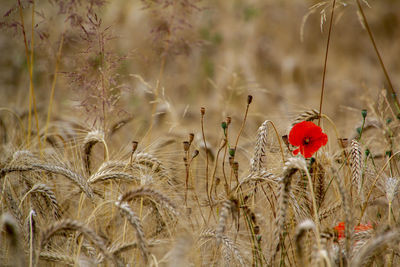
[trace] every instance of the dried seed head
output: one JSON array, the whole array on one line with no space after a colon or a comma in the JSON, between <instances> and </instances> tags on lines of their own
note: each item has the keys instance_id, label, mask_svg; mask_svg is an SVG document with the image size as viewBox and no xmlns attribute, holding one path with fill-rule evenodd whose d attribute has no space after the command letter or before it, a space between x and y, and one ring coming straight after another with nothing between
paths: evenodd
<instances>
[{"instance_id":1,"label":"dried seed head","mask_svg":"<svg viewBox=\"0 0 400 267\"><path fill-rule=\"evenodd\" d=\"M197 157L199 153L199 149L198 151L197 149L193 151L192 156L192 160L196 157Z\"/></svg>"},{"instance_id":2,"label":"dried seed head","mask_svg":"<svg viewBox=\"0 0 400 267\"><path fill-rule=\"evenodd\" d=\"M131 151L132 154L135 153L136 150L138 146L138 141L132 141L132 153Z\"/></svg>"},{"instance_id":3,"label":"dried seed head","mask_svg":"<svg viewBox=\"0 0 400 267\"><path fill-rule=\"evenodd\" d=\"M194 138L194 133L189 133L189 144L191 144Z\"/></svg>"},{"instance_id":4,"label":"dried seed head","mask_svg":"<svg viewBox=\"0 0 400 267\"><path fill-rule=\"evenodd\" d=\"M183 144L184 151L187 152L188 151L190 147L190 143L188 141L184 141Z\"/></svg>"},{"instance_id":5,"label":"dried seed head","mask_svg":"<svg viewBox=\"0 0 400 267\"><path fill-rule=\"evenodd\" d=\"M284 135L281 137L286 146L289 146L288 135Z\"/></svg>"},{"instance_id":6,"label":"dried seed head","mask_svg":"<svg viewBox=\"0 0 400 267\"><path fill-rule=\"evenodd\" d=\"M260 228L257 224L254 228L254 234L257 235L258 235L260 231Z\"/></svg>"},{"instance_id":7,"label":"dried seed head","mask_svg":"<svg viewBox=\"0 0 400 267\"><path fill-rule=\"evenodd\" d=\"M235 173L236 172L237 172L239 167L239 163L236 161L232 163L232 167Z\"/></svg>"},{"instance_id":8,"label":"dried seed head","mask_svg":"<svg viewBox=\"0 0 400 267\"><path fill-rule=\"evenodd\" d=\"M248 105L252 103L253 97L252 95L248 95L247 102Z\"/></svg>"},{"instance_id":9,"label":"dried seed head","mask_svg":"<svg viewBox=\"0 0 400 267\"><path fill-rule=\"evenodd\" d=\"M227 116L226 118L226 122L227 126L229 126L232 120L230 116Z\"/></svg>"},{"instance_id":10,"label":"dried seed head","mask_svg":"<svg viewBox=\"0 0 400 267\"><path fill-rule=\"evenodd\" d=\"M347 138L340 138L339 140L342 148L344 149L348 146L348 142L349 143Z\"/></svg>"},{"instance_id":11,"label":"dried seed head","mask_svg":"<svg viewBox=\"0 0 400 267\"><path fill-rule=\"evenodd\" d=\"M200 110L201 115L204 116L205 112L205 108L203 107L201 107Z\"/></svg>"},{"instance_id":12,"label":"dried seed head","mask_svg":"<svg viewBox=\"0 0 400 267\"><path fill-rule=\"evenodd\" d=\"M255 212L251 212L250 216L251 220L255 225L256 223L256 217L254 213Z\"/></svg>"},{"instance_id":13,"label":"dried seed head","mask_svg":"<svg viewBox=\"0 0 400 267\"><path fill-rule=\"evenodd\" d=\"M234 157L230 156L229 159L229 163L231 167L234 161Z\"/></svg>"}]
</instances>

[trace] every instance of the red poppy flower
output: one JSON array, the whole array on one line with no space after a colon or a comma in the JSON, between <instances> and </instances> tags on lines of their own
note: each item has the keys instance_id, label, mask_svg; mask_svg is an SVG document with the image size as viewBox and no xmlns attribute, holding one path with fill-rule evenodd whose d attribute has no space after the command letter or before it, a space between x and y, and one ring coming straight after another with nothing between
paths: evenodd
<instances>
[{"instance_id":1,"label":"red poppy flower","mask_svg":"<svg viewBox=\"0 0 400 267\"><path fill-rule=\"evenodd\" d=\"M370 230L374 228L373 227L371 223L367 223L369 224L361 224L355 227L355 232L357 233Z\"/></svg>"},{"instance_id":2,"label":"red poppy flower","mask_svg":"<svg viewBox=\"0 0 400 267\"><path fill-rule=\"evenodd\" d=\"M326 134L322 132L322 130L320 127L309 121L303 121L293 126L289 134L289 142L294 146L300 147L293 151L293 154L296 155L300 152L305 158L309 158L316 152L317 152L320 147L326 145L328 138Z\"/></svg>"},{"instance_id":3,"label":"red poppy flower","mask_svg":"<svg viewBox=\"0 0 400 267\"><path fill-rule=\"evenodd\" d=\"M334 227L334 229L338 234L338 240L340 240L345 237L345 223L343 222L339 222L337 226ZM372 230L373 228L372 224L370 223L366 224L359 224L359 225L354 227L356 233L364 232L365 231Z\"/></svg>"},{"instance_id":4,"label":"red poppy flower","mask_svg":"<svg viewBox=\"0 0 400 267\"><path fill-rule=\"evenodd\" d=\"M343 222L339 222L337 226L334 227L334 230L337 231L338 235L338 240L339 240L345 237L345 223Z\"/></svg>"}]
</instances>

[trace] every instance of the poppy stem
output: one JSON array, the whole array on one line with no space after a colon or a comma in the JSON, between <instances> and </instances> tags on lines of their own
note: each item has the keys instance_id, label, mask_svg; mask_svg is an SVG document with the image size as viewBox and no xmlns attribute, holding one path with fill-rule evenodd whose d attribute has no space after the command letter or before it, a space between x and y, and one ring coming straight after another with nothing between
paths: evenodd
<instances>
[{"instance_id":1,"label":"poppy stem","mask_svg":"<svg viewBox=\"0 0 400 267\"><path fill-rule=\"evenodd\" d=\"M367 31L372 44L379 61L379 62L384 73L386 79L389 86L389 90L394 102L396 108L399 116L400 114L400 104L395 91L392 84L391 80L389 76L378 49L374 38L363 10L359 0L356 0L357 5L359 10L362 17L365 28Z\"/></svg>"},{"instance_id":2,"label":"poppy stem","mask_svg":"<svg viewBox=\"0 0 400 267\"><path fill-rule=\"evenodd\" d=\"M324 91L325 83L326 71L327 67L327 63L329 47L333 21L335 5L336 4L336 0L333 0L332 7L330 22L327 41L326 50L325 56L323 73L321 89L320 101L319 114L318 122L318 126L320 126L320 122L322 113L322 107Z\"/></svg>"}]
</instances>

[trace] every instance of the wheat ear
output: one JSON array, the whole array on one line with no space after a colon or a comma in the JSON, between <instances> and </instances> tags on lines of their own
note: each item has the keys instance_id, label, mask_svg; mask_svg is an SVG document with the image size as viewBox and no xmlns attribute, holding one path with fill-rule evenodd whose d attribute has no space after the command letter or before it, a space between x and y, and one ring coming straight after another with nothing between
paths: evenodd
<instances>
[{"instance_id":1,"label":"wheat ear","mask_svg":"<svg viewBox=\"0 0 400 267\"><path fill-rule=\"evenodd\" d=\"M315 120L319 118L319 111L315 109L313 109L311 110L305 111L299 114L296 118L292 124L292 126L299 123L303 121L311 121Z\"/></svg>"},{"instance_id":2,"label":"wheat ear","mask_svg":"<svg viewBox=\"0 0 400 267\"><path fill-rule=\"evenodd\" d=\"M364 246L361 250L356 256L352 262L351 266L359 267L360 266L366 266L371 257L372 257L378 253L383 251L386 245L391 242L397 242L397 244L400 240L400 228L395 228L397 229L390 230L390 231L377 236L371 240L368 244Z\"/></svg>"},{"instance_id":3,"label":"wheat ear","mask_svg":"<svg viewBox=\"0 0 400 267\"><path fill-rule=\"evenodd\" d=\"M263 124L259 127L256 142L255 149L253 157L251 161L251 167L250 169L251 173L259 172L263 167L263 165L265 161L266 154L265 153L265 148L267 144L268 130L268 124L269 120L267 120L262 123Z\"/></svg>"},{"instance_id":4,"label":"wheat ear","mask_svg":"<svg viewBox=\"0 0 400 267\"><path fill-rule=\"evenodd\" d=\"M45 198L47 205L53 207L54 211L54 215L57 219L61 217L61 210L59 204L55 195L51 188L49 187L45 184L35 184L23 197L20 202L19 208L22 204L26 197L30 194L39 193Z\"/></svg>"},{"instance_id":5,"label":"wheat ear","mask_svg":"<svg viewBox=\"0 0 400 267\"><path fill-rule=\"evenodd\" d=\"M71 266L71 267L75 265L75 258L70 256L59 253L49 252L41 252L38 259L46 261L54 262L67 265L67 266Z\"/></svg>"},{"instance_id":6,"label":"wheat ear","mask_svg":"<svg viewBox=\"0 0 400 267\"><path fill-rule=\"evenodd\" d=\"M351 149L350 153L352 177L352 182L357 185L359 195L361 194L362 186L362 158L362 154L361 147L358 141L354 139L351 142Z\"/></svg>"},{"instance_id":7,"label":"wheat ear","mask_svg":"<svg viewBox=\"0 0 400 267\"><path fill-rule=\"evenodd\" d=\"M20 267L22 267L26 266L25 263L25 254L22 247L21 246L20 236L18 224L14 218L8 213L4 213L1 217L1 228L4 229L4 230L6 237L10 242L10 254L14 264L16 264L12 266Z\"/></svg>"},{"instance_id":8,"label":"wheat ear","mask_svg":"<svg viewBox=\"0 0 400 267\"><path fill-rule=\"evenodd\" d=\"M96 234L94 230L91 229L82 223L78 221L67 219L60 221L56 222L43 231L40 243L39 251L44 248L49 241L52 236L59 232L68 230L77 231L81 233L85 236L100 250L102 254L116 266L118 265L116 257L109 252L106 247L105 243L101 237Z\"/></svg>"},{"instance_id":9,"label":"wheat ear","mask_svg":"<svg viewBox=\"0 0 400 267\"><path fill-rule=\"evenodd\" d=\"M296 250L296 254L299 260L301 266L308 266L308 262L305 262L304 259L303 240L306 234L309 230L315 230L315 226L314 222L308 219L299 224L296 228L296 231L294 239L295 239Z\"/></svg>"},{"instance_id":10,"label":"wheat ear","mask_svg":"<svg viewBox=\"0 0 400 267\"><path fill-rule=\"evenodd\" d=\"M233 253L240 264L242 266L246 266L244 259L241 254L239 250L236 246L235 243L226 236L224 235L222 235L220 239L217 236L216 232L213 230L204 230L200 235L200 239L215 239L218 243L218 240L221 240L221 244L227 248L227 249Z\"/></svg>"},{"instance_id":11,"label":"wheat ear","mask_svg":"<svg viewBox=\"0 0 400 267\"><path fill-rule=\"evenodd\" d=\"M108 180L112 180L116 179L128 181L140 181L140 179L127 173L123 172L118 172L107 171L103 172L98 172L93 175L88 179L88 183L91 184L97 183L99 182L103 182Z\"/></svg>"},{"instance_id":12,"label":"wheat ear","mask_svg":"<svg viewBox=\"0 0 400 267\"><path fill-rule=\"evenodd\" d=\"M281 234L284 232L286 213L287 215L289 192L290 194L291 187L292 177L298 170L303 168L299 162L300 158L289 158L285 164L283 172L283 177L280 182L280 190L278 200L279 198L279 209L275 220L274 241L272 245L273 253L273 258L274 258L279 248L281 241Z\"/></svg>"},{"instance_id":13,"label":"wheat ear","mask_svg":"<svg viewBox=\"0 0 400 267\"><path fill-rule=\"evenodd\" d=\"M216 230L217 244L220 244L221 240L226 228L227 218L230 212L232 205L232 201L230 200L225 200L223 203L221 210L219 219L218 224Z\"/></svg>"},{"instance_id":14,"label":"wheat ear","mask_svg":"<svg viewBox=\"0 0 400 267\"><path fill-rule=\"evenodd\" d=\"M0 178L2 178L5 174L13 172L26 171L47 171L55 174L59 174L69 179L74 183L78 185L83 192L92 200L94 196L92 188L88 184L84 178L80 174L73 172L73 171L61 166L47 164L33 163L31 165L25 166L22 165L18 166L13 166L4 168L0 170Z\"/></svg>"},{"instance_id":15,"label":"wheat ear","mask_svg":"<svg viewBox=\"0 0 400 267\"><path fill-rule=\"evenodd\" d=\"M143 228L141 222L139 218L133 211L126 202L116 202L115 204L119 209L120 213L127 218L131 225L135 228L136 232L137 241L143 258L146 264L148 263L149 256L149 252L147 243L144 234Z\"/></svg>"},{"instance_id":16,"label":"wheat ear","mask_svg":"<svg viewBox=\"0 0 400 267\"><path fill-rule=\"evenodd\" d=\"M104 136L105 136L103 131L98 130L89 131L85 138L83 143L84 157L83 156L84 165L88 174L90 175L91 171L90 172L91 158L91 152L94 145L98 143L102 143L104 146L105 154L105 158L108 162L108 149Z\"/></svg>"},{"instance_id":17,"label":"wheat ear","mask_svg":"<svg viewBox=\"0 0 400 267\"><path fill-rule=\"evenodd\" d=\"M136 198L141 197L147 197L154 201L168 210L173 214L179 217L179 213L177 209L175 204L166 196L158 191L147 187L139 187L139 188L129 191L120 196L118 201L121 202L128 202Z\"/></svg>"}]
</instances>

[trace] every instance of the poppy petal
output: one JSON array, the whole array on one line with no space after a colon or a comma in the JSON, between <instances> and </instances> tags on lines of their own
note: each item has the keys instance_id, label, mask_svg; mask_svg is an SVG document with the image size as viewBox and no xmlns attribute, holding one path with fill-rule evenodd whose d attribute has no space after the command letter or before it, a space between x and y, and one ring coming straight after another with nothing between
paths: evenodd
<instances>
[{"instance_id":1,"label":"poppy petal","mask_svg":"<svg viewBox=\"0 0 400 267\"><path fill-rule=\"evenodd\" d=\"M317 126L313 123L308 121L305 121L298 123L293 126L289 134L289 142L294 146L299 146L303 141L305 137L307 132L315 126Z\"/></svg>"}]
</instances>

